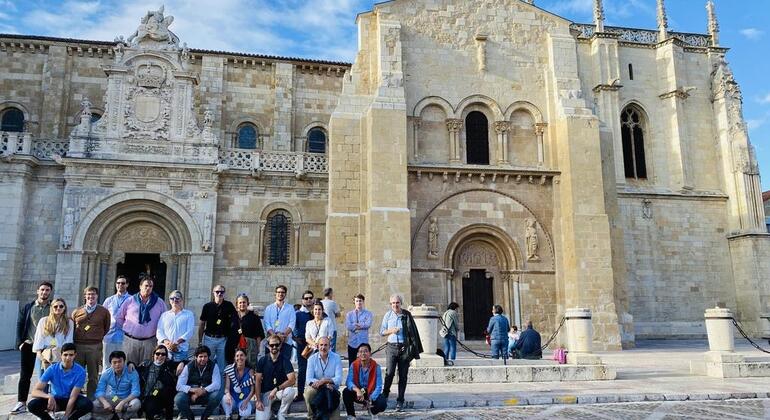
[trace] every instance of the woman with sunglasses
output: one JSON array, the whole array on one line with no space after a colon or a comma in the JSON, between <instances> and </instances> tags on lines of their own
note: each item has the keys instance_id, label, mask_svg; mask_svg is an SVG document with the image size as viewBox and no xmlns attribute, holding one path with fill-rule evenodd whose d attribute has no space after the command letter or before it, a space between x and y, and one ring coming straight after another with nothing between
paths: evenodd
<instances>
[{"instance_id":1,"label":"woman with sunglasses","mask_svg":"<svg viewBox=\"0 0 770 420\"><path fill-rule=\"evenodd\" d=\"M67 309L66 302L61 298L55 298L51 303L51 308L49 316L43 318L38 322L35 334L32 350L37 353L38 357L41 361L41 368L45 369L54 363L60 361L61 357L61 348L66 343L73 343L74 323L67 315Z\"/></svg>"},{"instance_id":2,"label":"woman with sunglasses","mask_svg":"<svg viewBox=\"0 0 770 420\"><path fill-rule=\"evenodd\" d=\"M254 396L254 378L252 369L246 363L247 355L245 351L239 348L235 352L235 362L225 368L225 394L221 404L227 418L235 418L240 419L251 415L253 411L253 406L251 402ZM234 408L237 412L237 416L233 415Z\"/></svg>"},{"instance_id":3,"label":"woman with sunglasses","mask_svg":"<svg viewBox=\"0 0 770 420\"><path fill-rule=\"evenodd\" d=\"M176 383L177 379L176 370L179 363L169 359L169 350L163 345L158 345L153 352L153 360L144 362L136 368L140 378L140 384L142 399L142 410L145 414L145 418L152 419L162 417L168 420L173 419L174 399L176 392Z\"/></svg>"},{"instance_id":4,"label":"woman with sunglasses","mask_svg":"<svg viewBox=\"0 0 770 420\"><path fill-rule=\"evenodd\" d=\"M235 350L240 349L244 350L246 357L246 363L251 367L256 366L259 354L259 348L261 341L265 336L262 320L256 312L249 310L250 303L249 298L245 293L240 293L236 299L236 316L232 317L231 336L228 338L227 349L228 354L234 354Z\"/></svg>"},{"instance_id":5,"label":"woman with sunglasses","mask_svg":"<svg viewBox=\"0 0 770 420\"><path fill-rule=\"evenodd\" d=\"M333 333L329 318L325 318L324 307L320 301L316 301L313 305L312 312L314 318L306 323L305 337L307 342L307 346L317 351L317 342L322 337L327 337L331 340Z\"/></svg>"}]
</instances>

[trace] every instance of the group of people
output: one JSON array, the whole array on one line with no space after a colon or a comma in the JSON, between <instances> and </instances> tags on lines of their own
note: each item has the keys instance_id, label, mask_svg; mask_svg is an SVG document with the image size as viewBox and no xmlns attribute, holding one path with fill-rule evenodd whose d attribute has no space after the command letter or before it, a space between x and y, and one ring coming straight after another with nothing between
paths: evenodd
<instances>
[{"instance_id":1,"label":"group of people","mask_svg":"<svg viewBox=\"0 0 770 420\"><path fill-rule=\"evenodd\" d=\"M492 315L484 333L489 339L492 357L496 359L512 357L522 359L542 359L541 338L539 333L534 329L531 321L527 321L526 328L523 332L519 332L517 325L510 325L510 321L505 317L502 305L493 305L492 310ZM443 353L446 366L453 366L456 359L457 340L460 324L458 311L459 305L455 302L451 302L441 318L441 326L440 334L444 339Z\"/></svg>"},{"instance_id":2,"label":"group of people","mask_svg":"<svg viewBox=\"0 0 770 420\"><path fill-rule=\"evenodd\" d=\"M310 417L325 418L338 414L341 400L349 416L355 416L355 405L360 404L373 415L384 411L396 370L399 375L396 408L403 408L409 365L423 350L414 320L409 312L402 308L403 300L398 294L390 297L390 309L383 318L378 333L386 339L386 372L373 360L369 336L374 316L365 307L365 297L360 294L354 297L354 308L346 314L344 324L348 334L347 358L349 366L347 378L343 380L341 356L336 353L337 319L341 314L330 287L324 290L324 299L315 299L313 291L305 290L300 304L292 305L286 301L288 289L282 285L275 287L275 302L266 307L262 318L250 308L249 297L244 293L238 294L234 304L225 299L226 289L218 284L212 289L212 300L204 305L198 320L198 345L190 352L195 326L195 315L184 306L184 295L177 289L167 296L169 305L153 291L152 277L141 278L138 294L127 293L128 280L120 275L115 282L116 293L98 305L99 290L94 287L84 288L84 304L69 314L65 300L52 297L53 285L47 282L39 283L36 299L21 309L17 325L17 344L21 354L21 373L18 388L18 402L10 414L29 412L43 419L50 419L55 411L64 411L65 418L75 420L88 413L105 418L172 418L175 406L182 418L194 419L192 405L202 405L202 418L207 418L220 408L228 418L254 415L259 419L269 419L275 410L279 419L285 418L292 401L304 400ZM31 377L38 362L41 369L40 379L30 394ZM290 361L297 360L297 373Z\"/></svg>"}]
</instances>

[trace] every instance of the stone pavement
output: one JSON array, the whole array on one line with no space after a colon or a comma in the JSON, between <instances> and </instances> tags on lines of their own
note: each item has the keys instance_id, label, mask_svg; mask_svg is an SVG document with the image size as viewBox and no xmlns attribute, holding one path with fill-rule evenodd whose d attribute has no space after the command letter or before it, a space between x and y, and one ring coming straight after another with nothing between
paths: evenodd
<instances>
[{"instance_id":1,"label":"stone pavement","mask_svg":"<svg viewBox=\"0 0 770 420\"><path fill-rule=\"evenodd\" d=\"M580 412L587 403L592 408L598 404L611 403L625 403L652 402L648 407L655 406L675 407L662 402L704 401L714 406L714 401L732 400L741 401L757 401L770 397L770 378L755 378L721 379L690 375L689 370L689 361L701 357L708 347L705 340L684 340L680 341L640 341L637 348L620 352L599 352L605 363L617 369L617 379L610 381L572 382L520 382L489 384L410 385L407 390L407 404L409 409L402 416L409 416L410 412L426 414L423 410L437 409L441 410L483 407L520 407L522 411L511 411L526 413L530 407L548 405L556 407L567 403ZM737 342L737 351L749 358L755 358L763 355L743 342ZM13 394L0 397L0 414L7 413L15 401ZM296 413L305 409L301 404L295 404L291 410ZM31 416L18 416L17 420L25 420ZM532 413L540 413L543 409L539 408Z\"/></svg>"}]
</instances>

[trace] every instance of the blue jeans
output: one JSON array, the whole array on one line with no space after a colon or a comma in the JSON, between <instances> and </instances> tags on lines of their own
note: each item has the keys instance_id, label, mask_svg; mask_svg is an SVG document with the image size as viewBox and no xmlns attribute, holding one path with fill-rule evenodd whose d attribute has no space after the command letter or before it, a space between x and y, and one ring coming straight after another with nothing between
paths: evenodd
<instances>
[{"instance_id":1,"label":"blue jeans","mask_svg":"<svg viewBox=\"0 0 770 420\"><path fill-rule=\"evenodd\" d=\"M336 353L336 346L337 338L338 334L336 330L335 330L332 337L330 345L330 349L331 351Z\"/></svg>"},{"instance_id":2,"label":"blue jeans","mask_svg":"<svg viewBox=\"0 0 770 420\"><path fill-rule=\"evenodd\" d=\"M208 394L194 402L195 405L206 405L201 417L210 417L218 407L220 405L223 395L222 388L212 394ZM191 398L189 394L181 392L178 392L174 400L176 406L179 410L180 417L190 419L194 419L194 414L190 408L191 402Z\"/></svg>"},{"instance_id":3,"label":"blue jeans","mask_svg":"<svg viewBox=\"0 0 770 420\"><path fill-rule=\"evenodd\" d=\"M444 338L444 348L443 346L444 356L445 360L456 360L457 338L455 335L446 335Z\"/></svg>"},{"instance_id":4,"label":"blue jeans","mask_svg":"<svg viewBox=\"0 0 770 420\"><path fill-rule=\"evenodd\" d=\"M180 351L174 352L169 350L169 359L176 362L185 361L189 360L188 359L188 352L184 351Z\"/></svg>"},{"instance_id":5,"label":"blue jeans","mask_svg":"<svg viewBox=\"0 0 770 420\"><path fill-rule=\"evenodd\" d=\"M206 346L210 349L211 353L211 357L215 360L218 367L221 375L224 375L224 369L226 365L225 353L226 341L226 337L216 338L208 336L204 334L202 344Z\"/></svg>"},{"instance_id":6,"label":"blue jeans","mask_svg":"<svg viewBox=\"0 0 770 420\"><path fill-rule=\"evenodd\" d=\"M507 350L509 355L513 353L515 345L516 345L516 340L510 340L509 338L509 342Z\"/></svg>"},{"instance_id":7,"label":"blue jeans","mask_svg":"<svg viewBox=\"0 0 770 420\"><path fill-rule=\"evenodd\" d=\"M503 359L507 359L507 352L508 342L507 338L505 339L495 339L491 340L491 344L492 354L493 358L498 359L502 356Z\"/></svg>"}]
</instances>

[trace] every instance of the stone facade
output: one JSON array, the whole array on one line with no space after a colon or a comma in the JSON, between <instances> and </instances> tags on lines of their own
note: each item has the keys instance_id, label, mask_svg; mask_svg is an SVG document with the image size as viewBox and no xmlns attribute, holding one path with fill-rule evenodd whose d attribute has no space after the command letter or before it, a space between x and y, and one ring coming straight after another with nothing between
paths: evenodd
<instances>
[{"instance_id":1,"label":"stone facade","mask_svg":"<svg viewBox=\"0 0 770 420\"><path fill-rule=\"evenodd\" d=\"M56 293L75 303L85 284L109 289L117 272L145 267L162 277L165 291L180 287L194 311L207 301L213 283L249 293L255 305L269 304L274 284L287 284L292 303L305 290L333 286L344 310L359 291L379 318L385 311L390 293L402 293L408 303L425 303L443 310L450 301L459 302L464 336L478 337L495 302L519 325L530 318L547 337L569 307L591 308L597 348L632 346L636 337L703 336L703 309L717 305L730 307L749 330L755 330L770 301L768 242L756 163L741 112L741 93L724 58L713 23L710 35L668 33L664 17L657 31L604 27L601 12L593 25L575 24L524 1L396 0L359 15L359 52L352 64L187 49L168 28L172 20L162 10L147 13L135 34L109 43L0 34L0 116L16 108L24 114L25 130L2 133L0 248L0 274L15 281L0 284L0 299L26 301L40 280L55 280ZM328 140L325 153L306 153L311 130L321 130ZM238 149L244 123L256 132L255 149Z\"/></svg>"}]
</instances>

